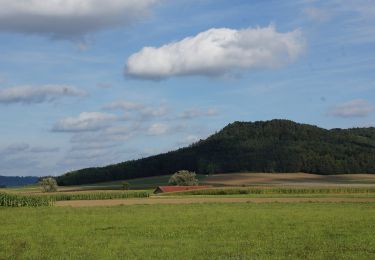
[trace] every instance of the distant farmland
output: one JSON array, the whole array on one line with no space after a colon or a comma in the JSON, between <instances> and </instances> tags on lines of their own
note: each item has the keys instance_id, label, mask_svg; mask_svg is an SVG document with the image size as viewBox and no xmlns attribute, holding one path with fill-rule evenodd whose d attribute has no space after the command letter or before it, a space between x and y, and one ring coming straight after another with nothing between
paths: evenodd
<instances>
[{"instance_id":1,"label":"distant farmland","mask_svg":"<svg viewBox=\"0 0 375 260\"><path fill-rule=\"evenodd\" d=\"M122 190L122 183L126 180L87 185L63 187L59 187L58 192L50 193L41 193L41 189L37 185L16 188L0 189L0 220L2 224L0 231L0 259L58 259L62 258L79 259L244 259L252 258L263 259L277 258L288 259L374 259L375 183L375 176L362 174L329 176L309 174L233 173L235 174L199 175L200 183L216 186L212 188L192 191L160 194L151 194L156 186L168 184L169 176L159 176L127 180L132 190L128 191Z\"/></svg>"},{"instance_id":2,"label":"distant farmland","mask_svg":"<svg viewBox=\"0 0 375 260\"><path fill-rule=\"evenodd\" d=\"M261 184L268 185L314 185L319 186L330 185L338 185L365 186L369 185L370 186L375 185L375 174L352 174L330 175L322 175L302 173L232 173L230 174L217 174L208 176L204 181L204 183L211 184L231 186L252 185L257 185Z\"/></svg>"}]
</instances>

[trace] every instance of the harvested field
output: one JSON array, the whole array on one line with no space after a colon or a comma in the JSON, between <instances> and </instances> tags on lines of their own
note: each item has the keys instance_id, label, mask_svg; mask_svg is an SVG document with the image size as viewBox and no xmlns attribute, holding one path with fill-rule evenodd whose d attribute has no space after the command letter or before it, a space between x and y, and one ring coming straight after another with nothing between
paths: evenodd
<instances>
[{"instance_id":1,"label":"harvested field","mask_svg":"<svg viewBox=\"0 0 375 260\"><path fill-rule=\"evenodd\" d=\"M330 175L322 175L303 173L233 173L229 174L222 174L212 175L205 179L204 184L219 185L236 186L245 185L295 185L318 186L326 186L324 185L333 186L335 185L340 186L375 186L375 174L352 174Z\"/></svg>"},{"instance_id":2,"label":"harvested field","mask_svg":"<svg viewBox=\"0 0 375 260\"><path fill-rule=\"evenodd\" d=\"M99 200L92 200L62 201L56 202L56 206L88 207L89 206L108 206L129 205L164 204L183 204L206 203L270 203L274 202L285 203L308 202L332 202L336 203L341 202L375 202L375 198L326 198L328 197L322 198L159 198L153 197L155 198L129 199Z\"/></svg>"}]
</instances>

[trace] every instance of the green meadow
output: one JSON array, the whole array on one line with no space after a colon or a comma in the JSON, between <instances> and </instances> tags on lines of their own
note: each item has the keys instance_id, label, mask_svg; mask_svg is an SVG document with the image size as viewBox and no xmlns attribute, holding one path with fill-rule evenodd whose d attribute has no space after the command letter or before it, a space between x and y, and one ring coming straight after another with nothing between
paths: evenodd
<instances>
[{"instance_id":1,"label":"green meadow","mask_svg":"<svg viewBox=\"0 0 375 260\"><path fill-rule=\"evenodd\" d=\"M20 208L0 208L0 222L2 226L0 230L0 259L249 259L371 259L375 259L375 205L371 203L267 203L263 204L243 203L228 204L153 205L80 208L60 207Z\"/></svg>"}]
</instances>

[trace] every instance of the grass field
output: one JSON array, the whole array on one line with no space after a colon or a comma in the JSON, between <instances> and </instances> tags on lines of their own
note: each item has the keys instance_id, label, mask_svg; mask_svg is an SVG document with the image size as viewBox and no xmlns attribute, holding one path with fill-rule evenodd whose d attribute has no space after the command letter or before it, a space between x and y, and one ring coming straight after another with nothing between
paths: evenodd
<instances>
[{"instance_id":1,"label":"grass field","mask_svg":"<svg viewBox=\"0 0 375 260\"><path fill-rule=\"evenodd\" d=\"M157 185L167 185L169 176L163 176L130 180L133 190L125 192L120 190L122 181L69 187L59 187L59 192L49 194L41 193L39 186L32 186L0 190L16 198L27 206L35 203L27 197L53 198L54 204L49 207L0 208L0 260L5 259L249 259L375 259L375 187L372 176L363 175L330 177L301 174L241 174L199 176L202 183L218 185L215 189L190 191L171 194L148 196Z\"/></svg>"},{"instance_id":2,"label":"grass field","mask_svg":"<svg viewBox=\"0 0 375 260\"><path fill-rule=\"evenodd\" d=\"M0 232L0 259L158 259L246 259L250 258L265 259L273 258L282 259L375 259L375 206L370 203L277 203L263 204L235 203L231 204L150 205L145 205L110 207L76 208L64 207L0 209L0 221L2 225Z\"/></svg>"}]
</instances>

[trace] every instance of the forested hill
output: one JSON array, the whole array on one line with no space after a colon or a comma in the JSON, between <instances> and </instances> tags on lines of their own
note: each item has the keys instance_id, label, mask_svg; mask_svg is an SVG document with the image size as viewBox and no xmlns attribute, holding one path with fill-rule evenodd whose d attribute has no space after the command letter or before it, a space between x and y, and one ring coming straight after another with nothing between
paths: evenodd
<instances>
[{"instance_id":1,"label":"forested hill","mask_svg":"<svg viewBox=\"0 0 375 260\"><path fill-rule=\"evenodd\" d=\"M260 172L302 172L324 174L355 173L375 173L375 128L333 129L329 130L306 124L301 124L286 120L271 120L273 121L245 122L235 122L228 125L219 132L188 147L167 153L99 168L89 168L67 173L57 178L59 185L65 185L82 184L142 177L171 174L181 169L185 169L202 173Z\"/></svg>"},{"instance_id":2,"label":"forested hill","mask_svg":"<svg viewBox=\"0 0 375 260\"><path fill-rule=\"evenodd\" d=\"M33 184L37 183L39 179L38 177L28 177L10 176L0 176L0 187L9 187L22 186L26 185Z\"/></svg>"}]
</instances>

